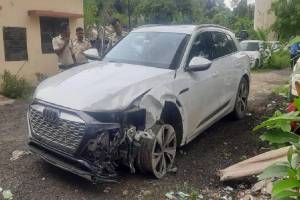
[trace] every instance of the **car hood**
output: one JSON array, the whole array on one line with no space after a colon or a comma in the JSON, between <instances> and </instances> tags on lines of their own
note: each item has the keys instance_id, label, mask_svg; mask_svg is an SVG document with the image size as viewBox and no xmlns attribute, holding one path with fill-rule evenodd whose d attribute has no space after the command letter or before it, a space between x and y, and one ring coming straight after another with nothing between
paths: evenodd
<instances>
[{"instance_id":1,"label":"car hood","mask_svg":"<svg viewBox=\"0 0 300 200\"><path fill-rule=\"evenodd\" d=\"M174 77L174 72L173 70L119 63L103 62L98 61L73 68L50 78L41 83L36 90L34 98L40 100L57 105L77 110L96 112L105 111L117 111L126 109L133 101L153 88Z\"/></svg>"},{"instance_id":2,"label":"car hood","mask_svg":"<svg viewBox=\"0 0 300 200\"><path fill-rule=\"evenodd\" d=\"M259 59L260 57L260 52L258 51L245 51L246 54L251 58L255 59Z\"/></svg>"}]
</instances>

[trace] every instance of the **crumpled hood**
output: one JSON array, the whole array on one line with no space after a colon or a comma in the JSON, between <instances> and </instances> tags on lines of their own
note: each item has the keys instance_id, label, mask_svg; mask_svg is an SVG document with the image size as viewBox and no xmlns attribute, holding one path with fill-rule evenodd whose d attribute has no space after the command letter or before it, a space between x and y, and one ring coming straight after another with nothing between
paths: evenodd
<instances>
[{"instance_id":1,"label":"crumpled hood","mask_svg":"<svg viewBox=\"0 0 300 200\"><path fill-rule=\"evenodd\" d=\"M260 52L258 51L245 51L245 52L250 58L251 60L251 58L254 59L259 59L260 57Z\"/></svg>"},{"instance_id":2,"label":"crumpled hood","mask_svg":"<svg viewBox=\"0 0 300 200\"><path fill-rule=\"evenodd\" d=\"M41 83L36 90L34 98L71 109L96 112L97 111L111 111L124 110L137 98L154 87L167 81L173 78L174 74L173 70L135 65L117 63L103 62L98 61L86 64L66 71L50 78Z\"/></svg>"}]
</instances>

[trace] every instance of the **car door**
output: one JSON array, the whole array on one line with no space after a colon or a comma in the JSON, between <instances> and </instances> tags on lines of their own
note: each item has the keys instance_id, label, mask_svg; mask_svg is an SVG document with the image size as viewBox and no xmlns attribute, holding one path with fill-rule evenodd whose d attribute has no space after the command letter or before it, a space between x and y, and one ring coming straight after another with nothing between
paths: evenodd
<instances>
[{"instance_id":1,"label":"car door","mask_svg":"<svg viewBox=\"0 0 300 200\"><path fill-rule=\"evenodd\" d=\"M222 83L219 87L220 89L220 97L219 95L220 104L225 107L229 104L236 92L236 81L237 83L236 77L239 77L237 69L240 64L235 54L237 53L237 48L234 43L230 35L224 32L220 31L212 31L212 36L215 46L216 57L217 57L214 61L217 66L217 70L220 76Z\"/></svg>"},{"instance_id":2,"label":"car door","mask_svg":"<svg viewBox=\"0 0 300 200\"><path fill-rule=\"evenodd\" d=\"M188 133L187 137L189 141L196 135L203 125L205 125L207 121L213 119L216 113L220 107L220 87L222 87L222 78L218 72L219 62L215 62L216 55L214 51L214 44L213 44L211 32L207 31L205 32L200 32L195 38L192 45L186 64L188 65L192 58L195 57L200 56L212 61L211 66L207 69L203 71L191 72L186 71L178 74L177 80L182 80L188 81L189 88L185 89L183 93L179 95L179 100L183 103L185 108L187 129L186 132Z\"/></svg>"}]
</instances>

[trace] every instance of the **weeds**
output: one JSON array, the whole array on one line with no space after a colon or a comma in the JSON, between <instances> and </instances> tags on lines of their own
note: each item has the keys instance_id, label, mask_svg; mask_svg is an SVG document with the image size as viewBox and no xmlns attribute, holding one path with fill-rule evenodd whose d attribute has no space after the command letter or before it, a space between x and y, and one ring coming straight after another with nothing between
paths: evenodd
<instances>
[{"instance_id":1,"label":"weeds","mask_svg":"<svg viewBox=\"0 0 300 200\"><path fill-rule=\"evenodd\" d=\"M11 74L9 71L5 70L3 74L2 76L1 74L1 83L2 81L1 88L2 94L7 97L17 99L25 99L30 97L32 93L33 89L32 85L27 81L23 78L20 78L15 75Z\"/></svg>"},{"instance_id":2,"label":"weeds","mask_svg":"<svg viewBox=\"0 0 300 200\"><path fill-rule=\"evenodd\" d=\"M280 86L279 86L273 89L272 92L276 94L287 98L289 95L290 89L290 85L288 84Z\"/></svg>"},{"instance_id":3,"label":"weeds","mask_svg":"<svg viewBox=\"0 0 300 200\"><path fill-rule=\"evenodd\" d=\"M275 52L265 61L264 62L264 66L265 68L276 69L282 69L288 67L290 64L290 56L288 52L288 51L281 49L280 51L276 52Z\"/></svg>"}]
</instances>

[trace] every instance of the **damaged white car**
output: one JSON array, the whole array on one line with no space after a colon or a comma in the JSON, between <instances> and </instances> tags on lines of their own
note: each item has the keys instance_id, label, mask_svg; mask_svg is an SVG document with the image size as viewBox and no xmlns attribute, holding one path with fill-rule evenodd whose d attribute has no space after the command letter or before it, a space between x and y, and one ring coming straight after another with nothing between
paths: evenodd
<instances>
[{"instance_id":1,"label":"damaged white car","mask_svg":"<svg viewBox=\"0 0 300 200\"><path fill-rule=\"evenodd\" d=\"M34 95L34 100L30 106L28 113L29 135L29 149L44 159L49 163L96 182L105 181L116 181L118 176L116 166L123 164L129 167L133 173L138 169L144 172L152 173L157 178L163 177L172 167L176 154L176 147L185 145L218 120L231 113L238 119L243 118L246 112L250 78L249 63L249 57L241 51L233 33L225 28L213 25L203 25L199 26L189 25L176 26L146 26L135 29L115 46L99 61L92 62L66 71L46 80L39 85Z\"/></svg>"}]
</instances>

